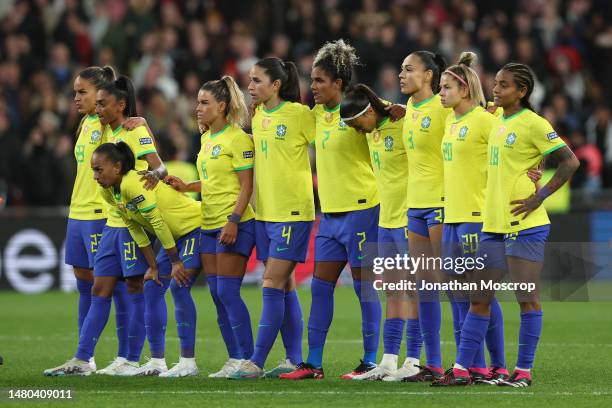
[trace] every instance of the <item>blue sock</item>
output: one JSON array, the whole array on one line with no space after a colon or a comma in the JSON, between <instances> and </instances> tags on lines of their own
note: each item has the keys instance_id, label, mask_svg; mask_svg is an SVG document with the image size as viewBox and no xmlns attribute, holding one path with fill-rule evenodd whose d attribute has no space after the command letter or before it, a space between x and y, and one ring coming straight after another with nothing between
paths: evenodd
<instances>
[{"instance_id":1,"label":"blue sock","mask_svg":"<svg viewBox=\"0 0 612 408\"><path fill-rule=\"evenodd\" d=\"M191 274L189 286L179 287L174 278L170 284L170 288L175 305L175 317L178 335L180 342L181 352L181 356L187 358L193 358L195 353L196 319L196 308L191 293L191 287L197 276Z\"/></svg>"},{"instance_id":2,"label":"blue sock","mask_svg":"<svg viewBox=\"0 0 612 408\"><path fill-rule=\"evenodd\" d=\"M115 308L116 331L118 342L118 347L117 356L127 358L129 349L129 324L130 306L128 298L127 287L124 281L117 281L113 293L113 297Z\"/></svg>"},{"instance_id":3,"label":"blue sock","mask_svg":"<svg viewBox=\"0 0 612 408\"><path fill-rule=\"evenodd\" d=\"M460 342L461 326L462 326L460 306L455 299L451 298L450 301L452 314L453 324L453 330L456 347L458 348Z\"/></svg>"},{"instance_id":4,"label":"blue sock","mask_svg":"<svg viewBox=\"0 0 612 408\"><path fill-rule=\"evenodd\" d=\"M283 321L285 312L285 294L283 289L268 288L264 287L262 292L263 302L263 307L260 321L258 329L257 339L255 347L255 351L250 360L259 367L263 368L267 357L275 341Z\"/></svg>"},{"instance_id":5,"label":"blue sock","mask_svg":"<svg viewBox=\"0 0 612 408\"><path fill-rule=\"evenodd\" d=\"M165 294L170 284L170 279L159 278L162 286L157 285L154 281L149 280L144 283L145 309L145 320L146 332L152 358L164 358L165 352L165 334L167 323L167 310Z\"/></svg>"},{"instance_id":6,"label":"blue sock","mask_svg":"<svg viewBox=\"0 0 612 408\"><path fill-rule=\"evenodd\" d=\"M462 326L461 339L457 355L456 362L460 365L467 369L473 366L475 356L482 345L485 335L489 325L490 318L487 316L479 316L469 311Z\"/></svg>"},{"instance_id":7,"label":"blue sock","mask_svg":"<svg viewBox=\"0 0 612 408\"><path fill-rule=\"evenodd\" d=\"M311 284L311 292L312 300L308 324L308 343L309 349L307 362L316 368L322 367L323 348L325 343L327 334L333 318L335 283L330 282L313 277Z\"/></svg>"},{"instance_id":8,"label":"blue sock","mask_svg":"<svg viewBox=\"0 0 612 408\"><path fill-rule=\"evenodd\" d=\"M217 275L208 275L206 279L209 287L210 293L216 308L217 314L217 322L230 359L241 359L242 355L235 336L230 324L226 309L221 302L218 295L217 280Z\"/></svg>"},{"instance_id":9,"label":"blue sock","mask_svg":"<svg viewBox=\"0 0 612 408\"><path fill-rule=\"evenodd\" d=\"M361 280L354 279L353 284L354 290L360 301L362 320L362 333L364 349L364 353L363 362L376 364L377 360L377 353L380 337L380 329L382 317L382 307L376 291L373 287L371 281L366 281L363 285Z\"/></svg>"},{"instance_id":10,"label":"blue sock","mask_svg":"<svg viewBox=\"0 0 612 408\"><path fill-rule=\"evenodd\" d=\"M419 318L422 336L425 345L426 357L426 365L429 367L442 368L441 355L440 338L441 316L441 307L439 299L439 295L437 291L419 291L419 296L421 300L419 302Z\"/></svg>"},{"instance_id":11,"label":"blue sock","mask_svg":"<svg viewBox=\"0 0 612 408\"><path fill-rule=\"evenodd\" d=\"M139 362L146 335L144 316L145 305L144 302L144 293L135 293L133 294L127 294L130 302L129 332L128 355L127 360L134 362Z\"/></svg>"},{"instance_id":12,"label":"blue sock","mask_svg":"<svg viewBox=\"0 0 612 408\"><path fill-rule=\"evenodd\" d=\"M80 334L83 323L90 307L91 301L92 296L91 291L93 285L92 281L83 280L76 278L76 285L79 293L78 314L78 332L80 336Z\"/></svg>"},{"instance_id":13,"label":"blue sock","mask_svg":"<svg viewBox=\"0 0 612 408\"><path fill-rule=\"evenodd\" d=\"M398 318L393 318L389 319L386 319L384 323L383 335L384 349L384 353L387 354L399 355L399 352L406 322L404 319Z\"/></svg>"},{"instance_id":14,"label":"blue sock","mask_svg":"<svg viewBox=\"0 0 612 408\"><path fill-rule=\"evenodd\" d=\"M94 354L94 350L100 336L109 318L111 305L111 298L104 297L92 296L92 299L89 311L84 321L81 331L78 348L75 357L84 361L89 361Z\"/></svg>"},{"instance_id":15,"label":"blue sock","mask_svg":"<svg viewBox=\"0 0 612 408\"><path fill-rule=\"evenodd\" d=\"M286 359L288 359L295 365L303 362L302 349L302 341L304 324L303 320L302 311L297 292L294 290L289 292L285 292L284 302L285 302L284 320L280 330L283 342L286 352Z\"/></svg>"},{"instance_id":16,"label":"blue sock","mask_svg":"<svg viewBox=\"0 0 612 408\"><path fill-rule=\"evenodd\" d=\"M419 361L423 342L422 338L419 319L408 319L406 327L406 357L418 359Z\"/></svg>"},{"instance_id":17,"label":"blue sock","mask_svg":"<svg viewBox=\"0 0 612 408\"><path fill-rule=\"evenodd\" d=\"M240 289L242 281L242 277L217 276L217 292L220 299L227 312L229 321L240 348L243 359L249 359L252 355L254 351L253 337L249 313L245 303L242 299L240 293Z\"/></svg>"},{"instance_id":18,"label":"blue sock","mask_svg":"<svg viewBox=\"0 0 612 408\"><path fill-rule=\"evenodd\" d=\"M519 333L519 345L516 368L531 369L535 359L535 355L542 329L543 312L541 310L521 313L521 319Z\"/></svg>"},{"instance_id":19,"label":"blue sock","mask_svg":"<svg viewBox=\"0 0 612 408\"><path fill-rule=\"evenodd\" d=\"M493 298L491 305L490 323L485 338L490 357L490 363L491 367L506 368L504 334L504 323L503 312L497 299Z\"/></svg>"}]
</instances>

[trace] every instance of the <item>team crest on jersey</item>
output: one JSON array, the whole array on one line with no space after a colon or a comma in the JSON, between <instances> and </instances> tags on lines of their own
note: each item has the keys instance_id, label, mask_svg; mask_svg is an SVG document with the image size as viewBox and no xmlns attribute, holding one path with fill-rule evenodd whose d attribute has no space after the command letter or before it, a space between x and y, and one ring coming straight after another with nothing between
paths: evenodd
<instances>
[{"instance_id":1,"label":"team crest on jersey","mask_svg":"<svg viewBox=\"0 0 612 408\"><path fill-rule=\"evenodd\" d=\"M218 158L219 155L221 151L221 145L216 145L212 148L211 157L211 158L215 159Z\"/></svg>"},{"instance_id":2,"label":"team crest on jersey","mask_svg":"<svg viewBox=\"0 0 612 408\"><path fill-rule=\"evenodd\" d=\"M287 132L287 128L285 125L281 124L276 126L276 139L281 140L285 140L286 132Z\"/></svg>"},{"instance_id":3,"label":"team crest on jersey","mask_svg":"<svg viewBox=\"0 0 612 408\"><path fill-rule=\"evenodd\" d=\"M91 135L91 139L90 143L93 144L98 144L101 139L102 133L97 129L93 131Z\"/></svg>"},{"instance_id":4,"label":"team crest on jersey","mask_svg":"<svg viewBox=\"0 0 612 408\"><path fill-rule=\"evenodd\" d=\"M392 137L390 136L388 136L384 138L385 150L388 151L393 151L393 147L394 141Z\"/></svg>"},{"instance_id":5,"label":"team crest on jersey","mask_svg":"<svg viewBox=\"0 0 612 408\"><path fill-rule=\"evenodd\" d=\"M467 126L463 126L459 131L458 137L462 139L466 137L468 131L468 127Z\"/></svg>"},{"instance_id":6,"label":"team crest on jersey","mask_svg":"<svg viewBox=\"0 0 612 408\"><path fill-rule=\"evenodd\" d=\"M347 129L347 127L346 123L342 120L339 121L339 126L338 130L339 130L343 131Z\"/></svg>"},{"instance_id":7,"label":"team crest on jersey","mask_svg":"<svg viewBox=\"0 0 612 408\"><path fill-rule=\"evenodd\" d=\"M137 211L137 208L135 204L131 202L130 202L125 205L125 206L127 209L133 212Z\"/></svg>"},{"instance_id":8,"label":"team crest on jersey","mask_svg":"<svg viewBox=\"0 0 612 408\"><path fill-rule=\"evenodd\" d=\"M431 119L429 116L426 116L422 119L421 123L421 127L425 129L428 128L431 124Z\"/></svg>"},{"instance_id":9,"label":"team crest on jersey","mask_svg":"<svg viewBox=\"0 0 612 408\"><path fill-rule=\"evenodd\" d=\"M506 140L506 146L510 146L514 144L517 138L516 134L515 133L511 133L507 135Z\"/></svg>"},{"instance_id":10,"label":"team crest on jersey","mask_svg":"<svg viewBox=\"0 0 612 408\"><path fill-rule=\"evenodd\" d=\"M262 120L262 127L265 131L266 128L267 130L270 125L272 121L272 119L268 117L264 117Z\"/></svg>"}]
</instances>

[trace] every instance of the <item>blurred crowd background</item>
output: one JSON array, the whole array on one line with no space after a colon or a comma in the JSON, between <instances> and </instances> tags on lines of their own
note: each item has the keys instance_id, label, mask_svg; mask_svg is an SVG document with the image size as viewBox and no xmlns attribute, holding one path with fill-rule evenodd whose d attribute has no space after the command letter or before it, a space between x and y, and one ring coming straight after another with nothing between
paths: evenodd
<instances>
[{"instance_id":1,"label":"blurred crowd background","mask_svg":"<svg viewBox=\"0 0 612 408\"><path fill-rule=\"evenodd\" d=\"M604 190L612 187L612 1L604 0L193 0L6 0L0 1L0 194L9 206L53 206L69 204L76 164L72 152L76 129L80 119L72 103L72 80L81 68L91 65L110 65L132 78L137 90L140 115L146 118L157 138L165 161L193 162L199 148L199 136L194 117L196 93L203 82L228 74L234 76L246 93L249 69L259 58L271 55L296 62L301 72L304 103L312 104L309 76L315 52L326 41L345 37L356 48L363 64L356 71L357 80L370 84L386 100L405 104L406 97L399 93L398 75L401 62L412 50L425 49L442 53L451 64L464 49L478 53L485 92L490 98L494 73L511 59L532 65L538 80L532 102L574 149L583 165L571 182L573 195L591 198L595 206L612 206Z\"/></svg>"}]
</instances>

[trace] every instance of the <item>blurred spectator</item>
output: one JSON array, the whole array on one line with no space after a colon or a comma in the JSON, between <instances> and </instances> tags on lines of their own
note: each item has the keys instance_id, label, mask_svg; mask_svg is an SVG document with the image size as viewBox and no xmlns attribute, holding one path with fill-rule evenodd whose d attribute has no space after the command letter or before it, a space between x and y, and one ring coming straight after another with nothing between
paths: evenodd
<instances>
[{"instance_id":1,"label":"blurred spectator","mask_svg":"<svg viewBox=\"0 0 612 408\"><path fill-rule=\"evenodd\" d=\"M581 164L580 170L572 180L572 187L583 189L590 198L601 189L602 157L598 148L593 144L588 143L584 133L576 131L572 133L570 140L576 156L579 160Z\"/></svg>"},{"instance_id":2,"label":"blurred spectator","mask_svg":"<svg viewBox=\"0 0 612 408\"><path fill-rule=\"evenodd\" d=\"M9 203L27 205L67 204L73 176L72 140L80 119L72 104L72 81L77 71L90 64L114 66L120 74L130 75L137 89L139 108L159 140L171 143L175 160L192 162L199 148L199 135L193 112L199 87L206 81L218 79L225 74L234 76L245 92L250 68L260 58L270 55L297 62L303 101L311 105L310 72L315 52L326 41L345 38L356 47L362 63L356 70L353 80L368 83L386 100L403 103L407 98L399 93L397 71L406 54L421 48L441 53L452 64L464 49L478 53L481 65L477 68L489 101L495 73L509 60L530 64L538 78L531 102L556 128L561 136L570 137L584 159L587 181L581 184L576 176L573 187L594 184L595 172L600 174L600 187L612 189L612 69L612 6L603 0L521 0L514 2L471 0L244 0L222 1L188 0L15 0L0 3L0 179L8 180ZM595 158L598 151L601 158L597 167Z\"/></svg>"}]
</instances>

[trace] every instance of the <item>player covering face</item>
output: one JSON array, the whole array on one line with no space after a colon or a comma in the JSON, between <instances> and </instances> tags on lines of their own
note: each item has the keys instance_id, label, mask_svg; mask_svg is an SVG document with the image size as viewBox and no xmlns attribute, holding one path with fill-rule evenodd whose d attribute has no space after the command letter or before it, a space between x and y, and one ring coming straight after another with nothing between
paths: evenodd
<instances>
[{"instance_id":1,"label":"player covering face","mask_svg":"<svg viewBox=\"0 0 612 408\"><path fill-rule=\"evenodd\" d=\"M346 92L340 108L342 120L349 126L362 132L367 140L370 151L372 164L380 197L380 217L378 225L378 257L394 257L399 254L406 254L408 247L407 215L408 205L408 166L405 147L402 142L403 121L393 121L390 112L390 103L382 101L370 88L363 84L357 84ZM383 333L384 354L378 367L355 377L354 380L373 380L398 381L417 373L422 342L418 318L418 305L415 294L402 291L388 291L386 316ZM404 281L410 277L407 271L388 270L380 277L387 283ZM405 326L406 332L407 355L402 367L398 370L397 362Z\"/></svg>"}]
</instances>

